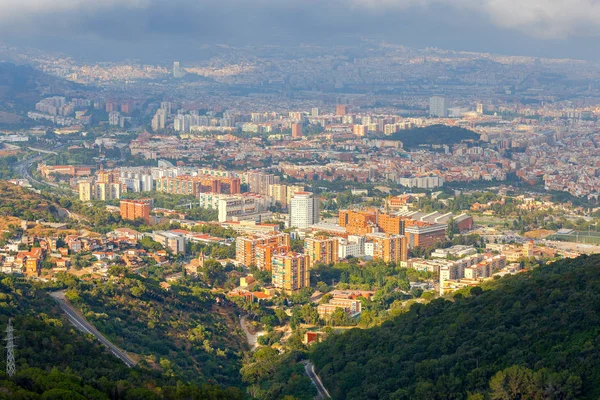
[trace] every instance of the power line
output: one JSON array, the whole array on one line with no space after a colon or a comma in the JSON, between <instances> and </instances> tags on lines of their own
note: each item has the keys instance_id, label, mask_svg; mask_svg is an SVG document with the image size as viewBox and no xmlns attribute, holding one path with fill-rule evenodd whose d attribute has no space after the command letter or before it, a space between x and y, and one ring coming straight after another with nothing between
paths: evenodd
<instances>
[{"instance_id":1,"label":"power line","mask_svg":"<svg viewBox=\"0 0 600 400\"><path fill-rule=\"evenodd\" d=\"M14 352L15 345L14 344L14 329L12 325L12 319L9 319L8 325L6 331L7 334L5 339L6 343L7 357L7 367L6 371L9 377L15 376L16 372L16 366Z\"/></svg>"}]
</instances>

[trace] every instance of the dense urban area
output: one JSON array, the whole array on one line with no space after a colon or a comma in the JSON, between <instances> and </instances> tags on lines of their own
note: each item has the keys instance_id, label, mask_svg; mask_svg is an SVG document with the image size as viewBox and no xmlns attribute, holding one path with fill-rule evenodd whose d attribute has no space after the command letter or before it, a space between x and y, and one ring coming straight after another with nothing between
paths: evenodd
<instances>
[{"instance_id":1,"label":"dense urban area","mask_svg":"<svg viewBox=\"0 0 600 400\"><path fill-rule=\"evenodd\" d=\"M600 396L598 324L600 247L600 64L587 61L509 56L406 47L365 41L357 47L219 47L205 62L144 65L135 61L88 63L62 55L0 44L0 163L0 324L15 356L0 359L0 399L470 399L594 399Z\"/></svg>"}]
</instances>

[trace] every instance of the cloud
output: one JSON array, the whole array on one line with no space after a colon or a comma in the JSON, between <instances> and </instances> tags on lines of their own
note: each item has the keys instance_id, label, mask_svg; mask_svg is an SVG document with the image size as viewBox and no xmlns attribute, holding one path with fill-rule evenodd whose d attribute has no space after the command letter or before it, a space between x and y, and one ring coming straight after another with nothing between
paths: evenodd
<instances>
[{"instance_id":1,"label":"cloud","mask_svg":"<svg viewBox=\"0 0 600 400\"><path fill-rule=\"evenodd\" d=\"M476 12L488 18L499 27L519 30L524 33L543 38L562 38L572 35L596 35L600 33L600 2L596 0L350 0L355 7L364 7L368 9L383 11L395 9L405 11L416 8L426 9L436 5L441 5L454 8L458 11L467 10Z\"/></svg>"},{"instance_id":2,"label":"cloud","mask_svg":"<svg viewBox=\"0 0 600 400\"><path fill-rule=\"evenodd\" d=\"M465 11L479 13L500 28L514 29L533 36L547 38L558 38L573 35L600 34L600 2L596 0L221 0L61 0L0 0L0 20L5 25L14 26L16 21L22 24L30 20L33 24L48 15L52 16L60 27L68 28L68 24L78 26L78 21L111 20L119 21L119 15L125 14L130 17L137 17L148 23L155 11L176 12L186 21L186 13L191 12L192 16L217 15L226 26L229 19L228 14L235 16L242 13L252 20L268 21L268 16L273 13L276 18L284 13L296 13L304 17L310 16L314 19L322 12L335 23L340 23L340 16L352 17L354 21L360 22L361 12L374 13L425 11L440 7L453 10L458 13ZM130 21L134 28L145 28L136 21ZM186 26L178 24L177 28L182 29ZM368 24L374 21L364 20Z\"/></svg>"},{"instance_id":3,"label":"cloud","mask_svg":"<svg viewBox=\"0 0 600 400\"><path fill-rule=\"evenodd\" d=\"M506 52L536 52L540 49L555 56L559 51L570 56L589 52L581 42L593 43L590 38L600 37L600 0L0 0L0 37L26 37L37 41L74 43L75 39L100 46L102 41L107 53L111 49L106 43L127 45L141 53L142 45L155 42L157 49L166 43L173 52L187 50L179 44L220 43L241 44L245 43L340 42L351 36L372 36L413 46L432 46ZM572 48L580 52L574 55Z\"/></svg>"}]
</instances>

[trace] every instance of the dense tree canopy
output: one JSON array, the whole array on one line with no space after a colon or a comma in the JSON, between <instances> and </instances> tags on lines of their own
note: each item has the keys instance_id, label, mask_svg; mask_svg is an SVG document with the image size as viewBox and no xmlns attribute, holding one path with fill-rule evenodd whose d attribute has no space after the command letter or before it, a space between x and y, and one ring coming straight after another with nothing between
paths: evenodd
<instances>
[{"instance_id":1,"label":"dense tree canopy","mask_svg":"<svg viewBox=\"0 0 600 400\"><path fill-rule=\"evenodd\" d=\"M572 398L597 399L600 393L600 344L598 340L600 329L600 255L562 261L515 276L506 277L484 285L483 290L466 290L450 299L439 298L426 305L414 303L406 313L371 330L355 329L347 333L333 336L313 349L311 357L334 398L345 399L371 398L376 399L508 399L527 398L568 399ZM518 395L505 394L514 389ZM542 397L532 396L544 392Z\"/></svg>"},{"instance_id":2,"label":"dense tree canopy","mask_svg":"<svg viewBox=\"0 0 600 400\"><path fill-rule=\"evenodd\" d=\"M452 145L465 140L479 140L479 135L472 131L464 128L442 125L434 125L426 127L402 130L392 135L390 139L402 141L404 148L409 149L415 148L422 145Z\"/></svg>"}]
</instances>

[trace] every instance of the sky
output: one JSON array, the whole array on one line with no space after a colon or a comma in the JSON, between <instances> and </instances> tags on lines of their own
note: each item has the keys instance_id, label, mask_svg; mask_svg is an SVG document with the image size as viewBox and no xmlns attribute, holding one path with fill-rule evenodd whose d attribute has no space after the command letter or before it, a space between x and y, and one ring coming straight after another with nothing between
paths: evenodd
<instances>
[{"instance_id":1,"label":"sky","mask_svg":"<svg viewBox=\"0 0 600 400\"><path fill-rule=\"evenodd\" d=\"M599 60L600 18L600 0L0 0L0 38L5 42L64 52L96 61L132 58L145 60L202 58L208 56L201 45L221 43L231 45L256 44L351 44L362 36L418 48L428 47L507 54Z\"/></svg>"}]
</instances>

